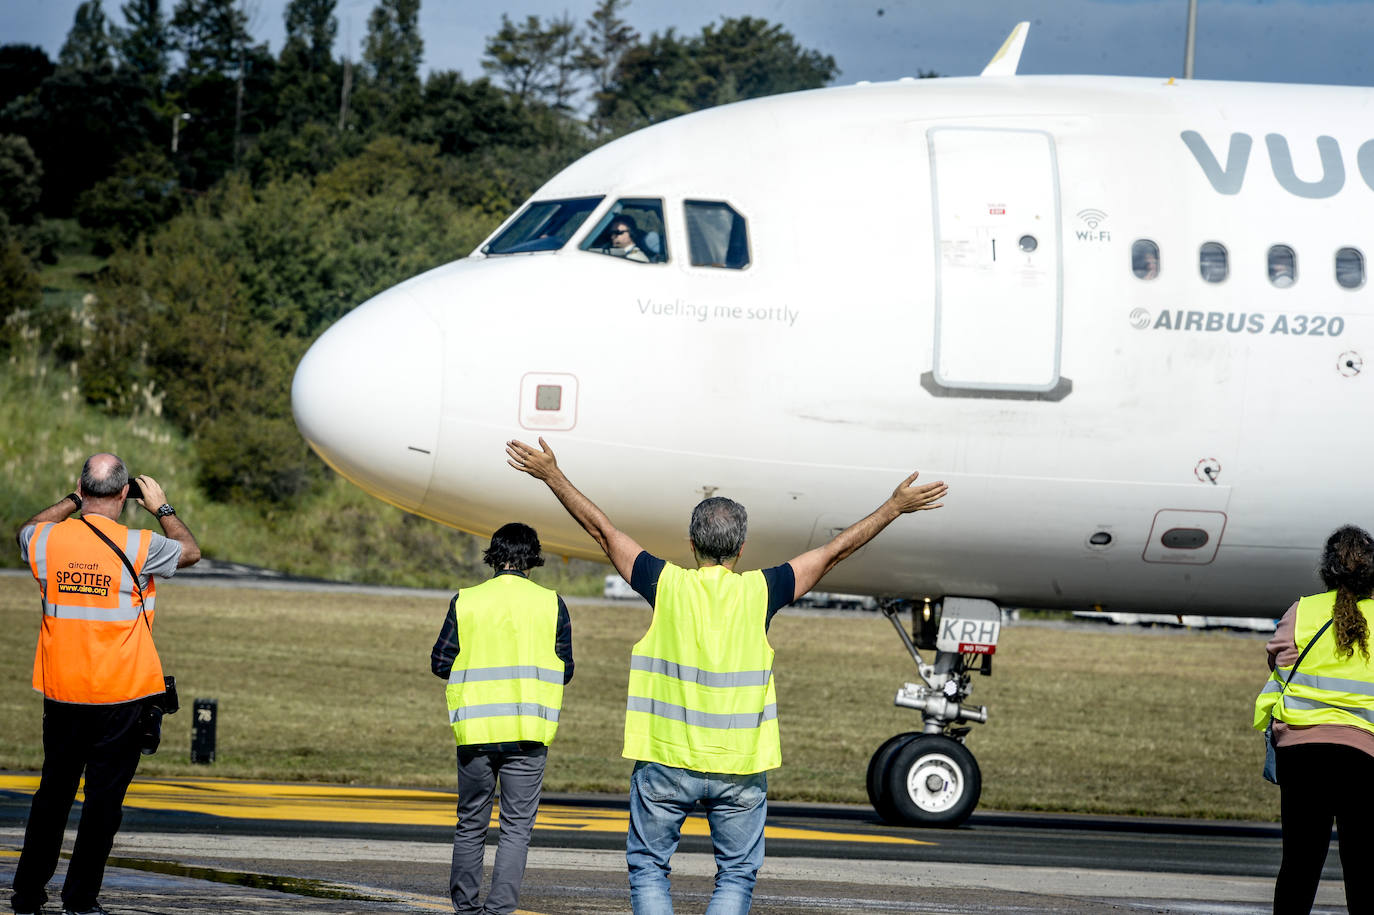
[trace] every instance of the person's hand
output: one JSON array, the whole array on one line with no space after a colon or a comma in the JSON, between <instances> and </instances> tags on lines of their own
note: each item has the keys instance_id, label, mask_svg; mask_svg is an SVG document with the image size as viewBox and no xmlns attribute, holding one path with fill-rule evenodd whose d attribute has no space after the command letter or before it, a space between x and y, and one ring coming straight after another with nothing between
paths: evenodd
<instances>
[{"instance_id":1,"label":"person's hand","mask_svg":"<svg viewBox=\"0 0 1374 915\"><path fill-rule=\"evenodd\" d=\"M902 513L934 509L942 507L941 499L948 493L948 486L943 482L933 482L916 486L915 482L920 472L914 472L894 490L890 502Z\"/></svg>"},{"instance_id":2,"label":"person's hand","mask_svg":"<svg viewBox=\"0 0 1374 915\"><path fill-rule=\"evenodd\" d=\"M531 446L517 440L508 440L506 449L510 466L529 474L542 481L547 482L560 473L554 453L541 436L538 441L541 450L537 450Z\"/></svg>"},{"instance_id":3,"label":"person's hand","mask_svg":"<svg viewBox=\"0 0 1374 915\"><path fill-rule=\"evenodd\" d=\"M142 496L135 501L151 513L155 514L160 507L168 501L162 488L154 479L146 475L139 475L136 479L142 491Z\"/></svg>"}]
</instances>

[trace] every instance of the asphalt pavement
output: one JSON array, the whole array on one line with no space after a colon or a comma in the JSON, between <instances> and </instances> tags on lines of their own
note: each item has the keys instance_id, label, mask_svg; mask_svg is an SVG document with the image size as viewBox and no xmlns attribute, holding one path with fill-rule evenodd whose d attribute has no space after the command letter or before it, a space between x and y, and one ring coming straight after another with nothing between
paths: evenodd
<instances>
[{"instance_id":1,"label":"asphalt pavement","mask_svg":"<svg viewBox=\"0 0 1374 915\"><path fill-rule=\"evenodd\" d=\"M1275 824L979 812L959 830L914 829L883 824L868 808L845 805L775 804L769 808L766 861L757 886L754 910L789 915L862 912L1013 913L1167 912L1242 915L1268 912L1280 844ZM402 913L451 911L446 891L455 796L440 790L249 782L214 779L136 779L110 862L102 901L112 913ZM623 796L547 796L536 827L520 908L530 915L597 915L630 912L623 848L627 805ZM679 913L705 911L715 868L703 819L695 816L687 822L672 876ZM12 876L35 774L0 774L0 883ZM1345 911L1334 845L1315 912ZM489 835L488 864L494 851L495 830ZM56 896L61 871L49 889Z\"/></svg>"}]
</instances>

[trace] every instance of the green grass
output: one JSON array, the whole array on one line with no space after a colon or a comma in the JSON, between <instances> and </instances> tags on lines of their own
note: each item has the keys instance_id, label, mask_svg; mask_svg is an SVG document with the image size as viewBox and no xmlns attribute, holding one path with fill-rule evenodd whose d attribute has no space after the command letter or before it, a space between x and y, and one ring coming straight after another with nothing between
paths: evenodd
<instances>
[{"instance_id":1,"label":"green grass","mask_svg":"<svg viewBox=\"0 0 1374 915\"><path fill-rule=\"evenodd\" d=\"M1265 678L1263 642L1254 636L1013 626L1005 628L991 678L976 678L972 701L990 706L990 723L976 726L967 743L983 768L983 808L1270 820L1277 817L1278 792L1259 778L1261 740L1248 726L1254 696ZM176 674L184 706L199 696L219 699L218 761L210 768L188 764L189 713L167 719L163 749L140 767L144 775L206 775L387 785L449 786L454 778L452 737L446 723L442 683L428 671L428 654L447 607L446 599L217 588L172 581L160 587L157 641L168 672ZM806 616L784 612L773 624L784 765L770 776L770 796L778 799L867 803L863 779L869 755L886 736L919 727L919 714L892 706L894 690L915 672L886 620L872 615ZM637 603L572 606L577 669L551 755L545 790L624 793L631 764L619 756L629 649L648 625L648 611ZM41 700L28 686L38 623L36 585L20 576L0 576L0 734L0 769L37 769Z\"/></svg>"},{"instance_id":2,"label":"green grass","mask_svg":"<svg viewBox=\"0 0 1374 915\"><path fill-rule=\"evenodd\" d=\"M198 488L199 463L194 444L161 417L161 397L157 391L143 391L140 407L130 416L111 416L83 401L73 365L62 368L33 352L37 347L19 347L0 368L0 470L6 482L0 490L0 528L10 531L75 488L83 461L91 453L107 450L122 456L133 473L148 473L159 481L209 558L264 565L295 575L342 581L424 587L455 587L480 581L487 574L479 559L483 541L380 502L333 474L322 490L292 510L214 503ZM551 581L569 594L599 594L605 565L576 560L563 564L550 560ZM151 516L136 507L125 510L124 523L156 528ZM13 549L0 551L0 567L18 567L21 562Z\"/></svg>"}]
</instances>

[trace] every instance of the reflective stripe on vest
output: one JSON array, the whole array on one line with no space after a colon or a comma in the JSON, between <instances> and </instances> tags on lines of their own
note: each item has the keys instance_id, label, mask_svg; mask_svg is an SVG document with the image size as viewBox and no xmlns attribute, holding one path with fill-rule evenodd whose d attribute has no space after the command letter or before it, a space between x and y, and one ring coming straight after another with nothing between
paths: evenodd
<instances>
[{"instance_id":1,"label":"reflective stripe on vest","mask_svg":"<svg viewBox=\"0 0 1374 915\"><path fill-rule=\"evenodd\" d=\"M147 608L141 608L135 581L117 555L79 519L38 524L29 543L30 567L40 587L44 616L34 663L33 686L48 698L64 702L87 704L116 704L159 694L164 688L162 669L151 635L155 606L155 583L150 579L144 593ZM131 530L110 519L92 515L89 520L116 544L123 543L123 550L136 572L140 574L151 548L153 533L145 530Z\"/></svg>"},{"instance_id":2,"label":"reflective stripe on vest","mask_svg":"<svg viewBox=\"0 0 1374 915\"><path fill-rule=\"evenodd\" d=\"M564 663L557 653L558 599L556 593L516 574L502 574L477 586L461 590L454 604L459 649L446 688L449 719L459 746L528 741L550 744L557 730L563 691Z\"/></svg>"},{"instance_id":3,"label":"reflective stripe on vest","mask_svg":"<svg viewBox=\"0 0 1374 915\"><path fill-rule=\"evenodd\" d=\"M771 670L716 673L660 659L634 655L631 659L631 669L661 674L676 679L705 686L716 687L766 686L772 676Z\"/></svg>"},{"instance_id":4,"label":"reflective stripe on vest","mask_svg":"<svg viewBox=\"0 0 1374 915\"><path fill-rule=\"evenodd\" d=\"M450 723L485 718L498 718L527 716L542 719L556 723L559 718L560 709L531 703L491 703L491 704L467 706L450 711Z\"/></svg>"},{"instance_id":5,"label":"reflective stripe on vest","mask_svg":"<svg viewBox=\"0 0 1374 915\"><path fill-rule=\"evenodd\" d=\"M690 571L668 563L659 578L653 619L647 633L632 649L623 756L701 771L734 774L753 774L781 765L773 666L773 650L766 639L767 583L759 570L739 575L717 565Z\"/></svg>"},{"instance_id":6,"label":"reflective stripe on vest","mask_svg":"<svg viewBox=\"0 0 1374 915\"><path fill-rule=\"evenodd\" d=\"M719 714L696 711L656 700L630 696L627 706L628 710L641 712L685 723L693 727L721 730L752 729L760 727L764 722L777 719L776 702L768 704L760 713Z\"/></svg>"},{"instance_id":7,"label":"reflective stripe on vest","mask_svg":"<svg viewBox=\"0 0 1374 915\"><path fill-rule=\"evenodd\" d=\"M34 575L42 583L44 616L112 622L136 620L142 617L137 597L138 590L123 563L118 563L119 581L117 588L117 607L89 606L51 599L47 588L48 578L47 544L53 525L47 522L31 539L30 555L36 563ZM125 532L124 553L141 573L141 561L146 558L146 548L143 543L144 536L151 532L130 529ZM152 614L155 610L155 588L152 581L143 591L146 603L142 605L142 611ZM109 548L101 542L100 549L108 554ZM111 558L117 560L111 552Z\"/></svg>"},{"instance_id":8,"label":"reflective stripe on vest","mask_svg":"<svg viewBox=\"0 0 1374 915\"><path fill-rule=\"evenodd\" d=\"M1333 627L1314 643L1294 676L1290 667L1276 669L1256 699L1255 726L1262 729L1270 716L1296 727L1330 724L1353 726L1374 732L1374 666L1360 652L1357 645L1350 658L1339 653ZM1299 650L1306 648L1322 625L1332 616L1336 593L1332 591L1299 599L1296 615L1295 643ZM1364 599L1357 604L1374 634L1374 601ZM1283 683L1291 674L1292 680L1281 694Z\"/></svg>"},{"instance_id":9,"label":"reflective stripe on vest","mask_svg":"<svg viewBox=\"0 0 1374 915\"><path fill-rule=\"evenodd\" d=\"M497 680L524 679L533 679L548 683L563 684L564 671L537 667L530 665L459 670L451 673L448 683L470 683Z\"/></svg>"}]
</instances>

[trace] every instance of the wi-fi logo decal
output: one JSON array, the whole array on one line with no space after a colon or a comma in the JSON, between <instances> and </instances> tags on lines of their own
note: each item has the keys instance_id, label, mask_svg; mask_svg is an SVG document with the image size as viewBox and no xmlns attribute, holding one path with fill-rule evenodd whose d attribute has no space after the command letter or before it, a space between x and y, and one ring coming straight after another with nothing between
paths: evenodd
<instances>
[{"instance_id":1,"label":"wi-fi logo decal","mask_svg":"<svg viewBox=\"0 0 1374 915\"><path fill-rule=\"evenodd\" d=\"M1095 230L1101 222L1105 221L1108 215L1104 212L1093 208L1089 208L1078 211L1077 216L1085 222L1089 228Z\"/></svg>"}]
</instances>

